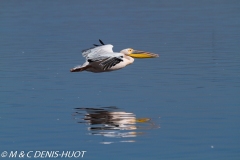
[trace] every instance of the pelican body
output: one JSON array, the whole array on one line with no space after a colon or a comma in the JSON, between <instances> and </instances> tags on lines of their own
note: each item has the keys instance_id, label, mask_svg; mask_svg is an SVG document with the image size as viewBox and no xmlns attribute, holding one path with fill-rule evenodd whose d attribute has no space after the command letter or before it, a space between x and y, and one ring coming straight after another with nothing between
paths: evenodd
<instances>
[{"instance_id":1,"label":"pelican body","mask_svg":"<svg viewBox=\"0 0 240 160\"><path fill-rule=\"evenodd\" d=\"M113 52L112 47L113 49L113 45L109 44L105 45L101 40L99 40L102 45L93 45L96 46L82 51L82 55L86 58L86 62L83 65L75 67L70 70L71 72L75 72L88 71L97 73L102 72L112 71L116 70L121 69L133 63L134 62L134 58L150 58L159 57L158 54L142 51L134 50L131 48L124 49L119 52Z\"/></svg>"}]
</instances>

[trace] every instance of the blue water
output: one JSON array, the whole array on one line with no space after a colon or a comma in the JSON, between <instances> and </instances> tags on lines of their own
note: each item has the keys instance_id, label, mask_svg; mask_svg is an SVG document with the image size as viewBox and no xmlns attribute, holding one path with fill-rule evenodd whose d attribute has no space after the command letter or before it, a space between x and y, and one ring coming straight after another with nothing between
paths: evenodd
<instances>
[{"instance_id":1,"label":"blue water","mask_svg":"<svg viewBox=\"0 0 240 160\"><path fill-rule=\"evenodd\" d=\"M240 44L240 2L232 0L228 1L221 0L195 1L124 1L119 2L107 1L14 1L2 0L0 7L0 137L0 152L23 151L87 151L82 159L222 159L238 159L240 155L240 111ZM81 50L91 47L93 43L98 43L98 39L102 39L106 44L112 44L116 52L129 47L139 50L143 50L159 54L160 58L148 59L136 59L134 63L121 70L98 74L86 72L76 73L68 72L73 67L83 63L84 59L81 55Z\"/></svg>"}]
</instances>

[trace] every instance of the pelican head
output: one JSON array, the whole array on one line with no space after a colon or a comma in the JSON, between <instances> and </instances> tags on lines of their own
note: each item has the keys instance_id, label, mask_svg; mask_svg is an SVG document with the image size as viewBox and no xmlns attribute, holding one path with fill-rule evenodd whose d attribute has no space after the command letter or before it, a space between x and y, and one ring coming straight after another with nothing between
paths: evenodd
<instances>
[{"instance_id":1,"label":"pelican head","mask_svg":"<svg viewBox=\"0 0 240 160\"><path fill-rule=\"evenodd\" d=\"M124 49L121 51L119 52L124 54L126 54L124 55L130 56L134 58L152 58L159 57L159 55L157 54L152 53L143 51L135 50L131 48L126 48L128 49Z\"/></svg>"}]
</instances>

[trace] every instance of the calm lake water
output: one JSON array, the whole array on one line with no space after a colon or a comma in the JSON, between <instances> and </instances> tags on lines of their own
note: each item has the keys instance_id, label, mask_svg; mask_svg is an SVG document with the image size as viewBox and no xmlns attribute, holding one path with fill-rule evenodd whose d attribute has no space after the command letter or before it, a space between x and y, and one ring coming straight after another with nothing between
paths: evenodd
<instances>
[{"instance_id":1,"label":"calm lake water","mask_svg":"<svg viewBox=\"0 0 240 160\"><path fill-rule=\"evenodd\" d=\"M188 0L158 1L123 1L119 2L107 1L39 1L27 1L1 0L0 5L0 131L0 152L23 151L87 151L82 159L219 159L239 159L240 155L240 51L240 1L232 0L216 0L192 1ZM136 59L133 64L121 70L105 73L69 73L70 68L83 63L84 59L81 55L81 50L91 47L93 43L98 43L98 39L102 39L105 43L114 45L113 51L117 51L131 47L135 49L148 51L159 54L160 58L150 59Z\"/></svg>"}]
</instances>

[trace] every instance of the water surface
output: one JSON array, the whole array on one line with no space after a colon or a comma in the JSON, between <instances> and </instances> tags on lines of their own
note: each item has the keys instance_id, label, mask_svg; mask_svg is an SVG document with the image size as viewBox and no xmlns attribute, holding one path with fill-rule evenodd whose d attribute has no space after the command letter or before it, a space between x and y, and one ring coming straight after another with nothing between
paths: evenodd
<instances>
[{"instance_id":1,"label":"water surface","mask_svg":"<svg viewBox=\"0 0 240 160\"><path fill-rule=\"evenodd\" d=\"M1 1L0 10L0 110L0 151L23 150L62 150L67 151L86 150L85 159L185 159L238 159L240 155L240 143L239 139L240 127L239 97L240 93L240 13L238 1L211 0L207 1L151 1L123 2L103 1L99 2L77 1L6 1ZM113 72L96 74L87 72L77 73L69 73L70 68L83 63L84 59L81 55L81 50L91 47L93 43L97 43L99 38L107 44L112 44L116 52L128 47L160 54L160 58L150 59L136 59L133 64L121 70ZM109 116L113 111L118 120ZM99 114L96 110L104 111ZM97 117L91 117L97 113Z\"/></svg>"}]
</instances>

